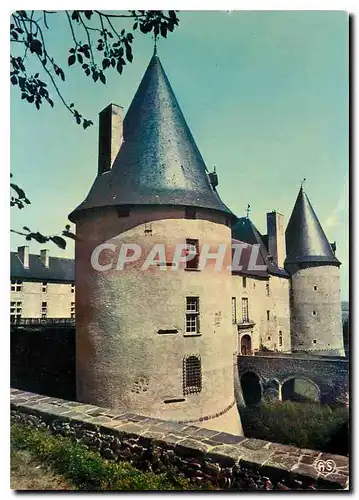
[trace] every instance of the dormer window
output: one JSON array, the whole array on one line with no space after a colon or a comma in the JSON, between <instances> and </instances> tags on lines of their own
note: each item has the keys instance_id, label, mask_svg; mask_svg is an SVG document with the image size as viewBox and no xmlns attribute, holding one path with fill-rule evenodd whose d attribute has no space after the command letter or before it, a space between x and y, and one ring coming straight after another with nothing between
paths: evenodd
<instances>
[{"instance_id":1,"label":"dormer window","mask_svg":"<svg viewBox=\"0 0 359 500\"><path fill-rule=\"evenodd\" d=\"M185 212L185 218L188 219L196 219L197 217L197 212L195 208L191 207L186 207Z\"/></svg>"}]
</instances>

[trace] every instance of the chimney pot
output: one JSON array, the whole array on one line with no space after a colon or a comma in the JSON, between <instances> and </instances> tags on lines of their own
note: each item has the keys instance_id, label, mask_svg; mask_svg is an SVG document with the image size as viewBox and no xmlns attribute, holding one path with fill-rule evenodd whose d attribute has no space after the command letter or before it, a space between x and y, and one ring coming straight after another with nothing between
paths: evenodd
<instances>
[{"instance_id":1,"label":"chimney pot","mask_svg":"<svg viewBox=\"0 0 359 500\"><path fill-rule=\"evenodd\" d=\"M44 249L40 251L40 257L43 264L46 268L49 268L49 251L48 249Z\"/></svg>"},{"instance_id":2,"label":"chimney pot","mask_svg":"<svg viewBox=\"0 0 359 500\"><path fill-rule=\"evenodd\" d=\"M268 252L272 257L272 261L280 268L284 268L285 252L285 243L284 220L283 215L273 210L272 212L267 213L267 224L268 246Z\"/></svg>"},{"instance_id":3,"label":"chimney pot","mask_svg":"<svg viewBox=\"0 0 359 500\"><path fill-rule=\"evenodd\" d=\"M19 246L17 250L18 255L22 263L24 268L28 269L29 267L29 247L27 246Z\"/></svg>"},{"instance_id":4,"label":"chimney pot","mask_svg":"<svg viewBox=\"0 0 359 500\"><path fill-rule=\"evenodd\" d=\"M115 159L120 149L123 139L123 107L114 104L110 104L103 110L99 113L99 140L98 175L111 170Z\"/></svg>"}]
</instances>

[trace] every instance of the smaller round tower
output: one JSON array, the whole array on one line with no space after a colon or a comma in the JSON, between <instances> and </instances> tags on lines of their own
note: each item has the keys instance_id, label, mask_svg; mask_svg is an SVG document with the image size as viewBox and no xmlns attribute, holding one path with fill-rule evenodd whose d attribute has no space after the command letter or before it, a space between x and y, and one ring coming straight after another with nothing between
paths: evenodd
<instances>
[{"instance_id":1,"label":"smaller round tower","mask_svg":"<svg viewBox=\"0 0 359 500\"><path fill-rule=\"evenodd\" d=\"M291 293L290 297L292 348L293 352L310 352L320 355L345 356L344 352L341 317L340 284L339 260L335 256L332 245L328 241L319 221L302 185L290 218L286 231L286 242L287 256L284 265L291 275Z\"/></svg>"}]
</instances>

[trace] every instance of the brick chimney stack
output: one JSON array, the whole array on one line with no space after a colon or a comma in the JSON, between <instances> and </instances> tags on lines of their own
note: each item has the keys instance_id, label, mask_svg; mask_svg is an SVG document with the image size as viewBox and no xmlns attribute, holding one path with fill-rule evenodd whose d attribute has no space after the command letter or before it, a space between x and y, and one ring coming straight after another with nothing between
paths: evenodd
<instances>
[{"instance_id":1,"label":"brick chimney stack","mask_svg":"<svg viewBox=\"0 0 359 500\"><path fill-rule=\"evenodd\" d=\"M98 176L105 172L111 170L112 166L121 146L123 137L123 107L114 104L110 104L99 113L99 145L98 168Z\"/></svg>"},{"instance_id":2,"label":"brick chimney stack","mask_svg":"<svg viewBox=\"0 0 359 500\"><path fill-rule=\"evenodd\" d=\"M284 219L283 215L275 211L267 213L267 223L268 245L268 251L270 255L272 255L274 263L276 263L279 268L283 268L286 254L285 245L285 240Z\"/></svg>"},{"instance_id":3,"label":"brick chimney stack","mask_svg":"<svg viewBox=\"0 0 359 500\"><path fill-rule=\"evenodd\" d=\"M24 268L28 269L29 267L29 247L27 246L21 246L17 248L17 253L22 263Z\"/></svg>"},{"instance_id":4,"label":"brick chimney stack","mask_svg":"<svg viewBox=\"0 0 359 500\"><path fill-rule=\"evenodd\" d=\"M48 249L44 249L40 251L40 257L43 264L46 268L49 268L49 251Z\"/></svg>"}]
</instances>

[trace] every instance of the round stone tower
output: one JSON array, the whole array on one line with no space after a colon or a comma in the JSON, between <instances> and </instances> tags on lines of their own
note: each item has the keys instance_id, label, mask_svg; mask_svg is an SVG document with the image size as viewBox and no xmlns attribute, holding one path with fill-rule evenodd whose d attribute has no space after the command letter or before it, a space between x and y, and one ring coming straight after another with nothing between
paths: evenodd
<instances>
[{"instance_id":1,"label":"round stone tower","mask_svg":"<svg viewBox=\"0 0 359 500\"><path fill-rule=\"evenodd\" d=\"M344 352L341 317L340 284L339 262L334 253L333 248L329 243L311 204L302 186L299 193L290 219L286 231L286 242L287 256L284 265L291 275L291 297L290 295L292 346L293 352L304 351L321 355L344 356Z\"/></svg>"},{"instance_id":2,"label":"round stone tower","mask_svg":"<svg viewBox=\"0 0 359 500\"><path fill-rule=\"evenodd\" d=\"M221 200L216 190L217 179L215 174L209 174L184 118L158 56L154 54L122 124L121 108L111 105L100 114L99 157L99 173L87 197L70 215L70 220L76 223L76 356L77 400L111 408L123 408L152 417L184 422L241 435L242 429L235 402L233 367L236 342L231 323L231 226L234 216ZM210 257L217 253L218 259L209 259L205 266L202 259L205 253Z\"/></svg>"}]
</instances>

